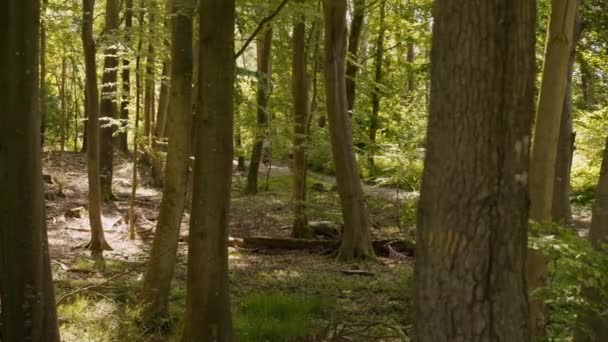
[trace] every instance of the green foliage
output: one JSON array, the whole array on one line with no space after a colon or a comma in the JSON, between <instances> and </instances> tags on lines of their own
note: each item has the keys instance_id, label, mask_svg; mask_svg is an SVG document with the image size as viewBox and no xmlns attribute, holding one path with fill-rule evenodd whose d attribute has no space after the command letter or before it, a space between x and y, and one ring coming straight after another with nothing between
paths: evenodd
<instances>
[{"instance_id":1,"label":"green foliage","mask_svg":"<svg viewBox=\"0 0 608 342\"><path fill-rule=\"evenodd\" d=\"M548 233L530 237L530 246L541 251L551 259L551 274L549 286L532 293L533 297L542 298L550 305L549 341L566 341L573 336L581 321L576 318L582 314L606 320L608 313L606 309L608 305L608 275L605 271L608 267L608 250L604 249L598 250L593 248L589 242L580 238L574 230L558 226L553 226L548 229ZM588 296L589 293L593 293L592 297Z\"/></svg>"},{"instance_id":2,"label":"green foliage","mask_svg":"<svg viewBox=\"0 0 608 342\"><path fill-rule=\"evenodd\" d=\"M322 319L327 318L331 310L331 302L323 298L292 295L287 295L276 293L267 294L255 293L244 298L235 316L235 325L238 341L295 341L302 338L313 336L321 330L322 324Z\"/></svg>"}]
</instances>

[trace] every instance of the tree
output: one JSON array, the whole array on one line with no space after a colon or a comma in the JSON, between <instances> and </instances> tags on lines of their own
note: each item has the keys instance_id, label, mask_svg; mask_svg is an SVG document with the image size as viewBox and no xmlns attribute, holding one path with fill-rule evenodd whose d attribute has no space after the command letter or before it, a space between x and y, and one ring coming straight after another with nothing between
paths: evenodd
<instances>
[{"instance_id":1,"label":"tree","mask_svg":"<svg viewBox=\"0 0 608 342\"><path fill-rule=\"evenodd\" d=\"M551 13L546 42L542 79L536 115L534 140L532 146L529 176L530 200L530 219L544 226L552 221L553 189L561 116L565 98L568 70L568 66L573 38L576 7L576 0L551 0ZM545 286L548 272L546 258L538 251L530 249L528 256L528 285L530 289L534 289ZM546 316L546 307L542 299L531 299L530 304L530 328L533 337L544 336L547 321Z\"/></svg>"},{"instance_id":2,"label":"tree","mask_svg":"<svg viewBox=\"0 0 608 342\"><path fill-rule=\"evenodd\" d=\"M47 111L47 98L46 75L46 55L47 33L47 24L45 18L41 18L40 31L40 101L40 107L41 123L40 128L41 142L41 146L44 146L46 129ZM42 2L43 6L42 7L43 13L45 12L48 5L48 0L43 0Z\"/></svg>"},{"instance_id":3,"label":"tree","mask_svg":"<svg viewBox=\"0 0 608 342\"><path fill-rule=\"evenodd\" d=\"M382 1L379 8L379 18L380 24L376 45L375 63L374 86L372 94L372 110L370 119L369 136L371 146L368 152L368 166L370 174L375 174L375 166L374 157L376 148L377 132L379 128L379 116L381 97L381 83L383 79L384 44L385 36L385 16L386 1Z\"/></svg>"},{"instance_id":4,"label":"tree","mask_svg":"<svg viewBox=\"0 0 608 342\"><path fill-rule=\"evenodd\" d=\"M90 250L92 256L101 267L103 264L103 250L112 250L106 241L101 220L101 201L99 140L100 135L99 118L99 96L97 82L97 69L95 57L96 49L93 37L94 4L96 0L83 0L82 40L83 40L85 63L86 111L88 115L87 126L87 171L89 187L88 200L88 206L89 218L91 229L91 239L87 246Z\"/></svg>"},{"instance_id":5,"label":"tree","mask_svg":"<svg viewBox=\"0 0 608 342\"><path fill-rule=\"evenodd\" d=\"M347 103L347 109L351 117L354 109L356 90L356 79L359 67L358 55L359 55L360 42L361 34L363 30L365 13L365 0L353 0L353 17L351 22L350 31L348 42L348 55L346 67L346 81Z\"/></svg>"},{"instance_id":6,"label":"tree","mask_svg":"<svg viewBox=\"0 0 608 342\"><path fill-rule=\"evenodd\" d=\"M46 230L46 223L42 181L40 119L38 96L39 92L39 64L40 0L8 0L0 2L0 41L2 45L0 52L0 145L0 202L2 206L0 213L0 268L3 274L0 289L2 320L0 333L3 341L60 341L59 337Z\"/></svg>"},{"instance_id":7,"label":"tree","mask_svg":"<svg viewBox=\"0 0 608 342\"><path fill-rule=\"evenodd\" d=\"M110 41L104 52L104 64L103 71L100 110L101 131L100 132L100 176L101 196L103 201L108 201L116 198L112 193L114 142L113 136L115 129L114 120L118 117L116 101L118 59L116 45ZM119 0L106 0L105 23L105 33L109 37L117 31L119 27L119 17L120 7Z\"/></svg>"},{"instance_id":8,"label":"tree","mask_svg":"<svg viewBox=\"0 0 608 342\"><path fill-rule=\"evenodd\" d=\"M130 91L131 87L130 66L130 62L129 58L124 58L122 62L122 71L121 75L122 85L122 97L120 107L121 130L119 133L115 143L117 149L125 154L128 153L128 133L126 129L129 117ZM124 26L125 32L125 44L129 45L131 41L133 22L133 0L125 0L125 22Z\"/></svg>"},{"instance_id":9,"label":"tree","mask_svg":"<svg viewBox=\"0 0 608 342\"><path fill-rule=\"evenodd\" d=\"M193 178L193 194L188 245L188 271L185 327L183 341L234 341L232 326L228 285L228 224L232 175L233 141L234 87L235 69L234 54L235 4L234 0L201 0L199 6L200 21L199 32L200 45L199 68L199 88L197 114L195 118L196 134L195 159Z\"/></svg>"},{"instance_id":10,"label":"tree","mask_svg":"<svg viewBox=\"0 0 608 342\"><path fill-rule=\"evenodd\" d=\"M530 341L525 277L528 212L528 191L526 178L531 121L534 111L535 3L527 0L492 2L437 0L434 4L434 21L431 54L431 92L425 161L417 219L414 308L416 341Z\"/></svg>"},{"instance_id":11,"label":"tree","mask_svg":"<svg viewBox=\"0 0 608 342\"><path fill-rule=\"evenodd\" d=\"M171 77L171 114L168 118L168 149L163 196L149 263L145 275L142 296L145 311L144 318L152 323L156 317L166 316L169 293L175 267L179 235L185 203L188 178L188 163L191 152L192 100L192 74L193 70L192 53L192 41L193 35L192 20L195 4L194 0L172 1L170 12L172 20Z\"/></svg>"},{"instance_id":12,"label":"tree","mask_svg":"<svg viewBox=\"0 0 608 342\"><path fill-rule=\"evenodd\" d=\"M344 230L341 245L338 251L337 257L346 261L358 258L367 258L373 256L373 250L371 244L370 222L357 167L354 152L351 120L347 110L345 71L346 39L346 18L347 0L323 0L323 6L325 29L325 82L327 107L332 154L336 172L336 176L344 223Z\"/></svg>"},{"instance_id":13,"label":"tree","mask_svg":"<svg viewBox=\"0 0 608 342\"><path fill-rule=\"evenodd\" d=\"M293 150L293 189L294 211L294 221L292 231L292 236L298 238L309 236L308 222L305 203L306 199L306 145L308 138L309 104L308 101L308 88L306 48L306 26L304 14L298 15L294 24L293 33L292 76L292 93L294 105L294 127Z\"/></svg>"},{"instance_id":14,"label":"tree","mask_svg":"<svg viewBox=\"0 0 608 342\"><path fill-rule=\"evenodd\" d=\"M252 152L248 173L245 193L250 194L256 194L258 189L258 180L259 166L261 159L265 140L267 136L268 122L268 99L270 95L271 79L271 52L273 31L271 26L267 24L262 37L257 40L258 85L257 94L257 129L255 133L255 141Z\"/></svg>"}]
</instances>

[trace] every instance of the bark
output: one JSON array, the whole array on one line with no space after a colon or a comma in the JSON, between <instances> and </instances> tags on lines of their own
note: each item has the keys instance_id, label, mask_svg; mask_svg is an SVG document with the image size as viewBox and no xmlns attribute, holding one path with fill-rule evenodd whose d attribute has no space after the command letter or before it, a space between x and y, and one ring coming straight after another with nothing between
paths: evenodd
<instances>
[{"instance_id":1,"label":"bark","mask_svg":"<svg viewBox=\"0 0 608 342\"><path fill-rule=\"evenodd\" d=\"M273 33L272 28L269 26L265 29L263 37L258 39L257 44L257 63L258 78L257 101L257 129L255 133L255 141L252 152L247 179L247 184L245 190L245 194L256 194L258 190L258 181L259 167L262 156L264 141L267 137L268 121L268 99L270 95L271 79L271 57L272 37Z\"/></svg>"},{"instance_id":2,"label":"bark","mask_svg":"<svg viewBox=\"0 0 608 342\"><path fill-rule=\"evenodd\" d=\"M91 239L87 246L90 249L92 257L103 266L103 250L112 250L105 238L101 220L101 198L100 173L99 158L100 160L99 147L100 128L99 125L99 97L97 81L97 69L95 57L96 49L93 37L94 4L95 0L83 0L83 24L82 35L85 59L85 73L86 79L85 83L86 93L86 111L88 115L87 128L87 171L89 187L88 200L88 206L89 218L91 229Z\"/></svg>"},{"instance_id":3,"label":"bark","mask_svg":"<svg viewBox=\"0 0 608 342\"><path fill-rule=\"evenodd\" d=\"M554 187L552 209L552 218L554 222L567 225L572 225L572 214L570 202L570 185L572 161L574 149L575 137L573 130L572 115L572 82L575 58L576 46L579 40L582 29L582 20L577 14L574 29L573 43L571 47L567 79L566 90L562 110L559 137L555 167Z\"/></svg>"},{"instance_id":4,"label":"bark","mask_svg":"<svg viewBox=\"0 0 608 342\"><path fill-rule=\"evenodd\" d=\"M40 110L41 122L40 127L41 143L41 147L44 146L45 140L46 127L47 113L47 99L46 76L46 57L47 31L46 18L42 18L40 22L40 69L40 90L39 94L40 98ZM48 0L42 0L42 10L44 14L48 5Z\"/></svg>"},{"instance_id":5,"label":"bark","mask_svg":"<svg viewBox=\"0 0 608 342\"><path fill-rule=\"evenodd\" d=\"M128 154L128 129L127 131L129 116L130 94L131 83L130 70L130 62L129 58L124 58L122 62L122 71L121 75L122 85L122 96L120 108L121 131L118 135L116 142L116 148L124 154ZM125 5L125 24L124 28L126 32L124 45L130 46L131 41L133 22L133 0L126 0Z\"/></svg>"},{"instance_id":6,"label":"bark","mask_svg":"<svg viewBox=\"0 0 608 342\"><path fill-rule=\"evenodd\" d=\"M415 340L419 342L470 341L530 341L525 275L528 215L528 191L526 178L531 121L534 112L535 6L534 1L520 0L493 2L437 0L434 5L434 21L431 54L431 79L430 108L424 168L417 220L415 274L416 284L414 298Z\"/></svg>"},{"instance_id":7,"label":"bark","mask_svg":"<svg viewBox=\"0 0 608 342\"><path fill-rule=\"evenodd\" d=\"M162 141L166 136L166 126L169 106L170 82L169 78L171 71L171 66L167 60L163 64L161 82L161 86L157 111L157 116L154 134L154 143L153 148L155 152L151 158L152 166L152 180L153 186L159 187L159 188L163 186L163 171L162 173L163 161L160 152L160 145Z\"/></svg>"},{"instance_id":8,"label":"bark","mask_svg":"<svg viewBox=\"0 0 608 342\"><path fill-rule=\"evenodd\" d=\"M0 54L0 147L0 203L2 207L0 211L0 269L3 273L0 289L2 320L0 334L3 341L60 341L59 335L48 248L42 178L39 100L39 68L40 0L5 0L0 3L0 40L3 44Z\"/></svg>"},{"instance_id":9,"label":"bark","mask_svg":"<svg viewBox=\"0 0 608 342\"><path fill-rule=\"evenodd\" d=\"M337 254L338 259L349 261L355 259L372 257L370 222L357 167L354 153L351 118L348 114L347 107L345 72L346 40L346 12L347 4L346 0L324 0L323 7L325 26L325 77L327 109L333 160L335 165L337 182L345 229L343 234L341 246Z\"/></svg>"},{"instance_id":10,"label":"bark","mask_svg":"<svg viewBox=\"0 0 608 342\"><path fill-rule=\"evenodd\" d=\"M234 82L235 78L234 45L235 0L201 0L199 6L200 23L199 27L200 59L198 110L195 120L197 135L195 150L195 162L193 178L193 195L190 224L189 254L185 326L183 341L234 341L230 305L228 271L228 224L232 176L234 105Z\"/></svg>"},{"instance_id":11,"label":"bark","mask_svg":"<svg viewBox=\"0 0 608 342\"><path fill-rule=\"evenodd\" d=\"M192 19L195 2L191 0L172 1L170 12L172 20L171 75L171 100L172 113L168 118L168 147L165 183L159 216L151 252L150 261L145 275L142 296L142 301L144 305L144 318L151 323L159 317L166 317L168 313L167 308L171 282L173 277L177 253L179 235L185 204L188 175L188 163L191 152L192 100L192 71L193 66L192 41L193 36Z\"/></svg>"},{"instance_id":12,"label":"bark","mask_svg":"<svg viewBox=\"0 0 608 342\"><path fill-rule=\"evenodd\" d=\"M532 145L529 180L530 198L530 217L531 221L544 225L552 222L552 210L554 186L555 169L560 127L560 119L565 99L569 59L573 39L576 4L576 0L552 0L551 4L552 8L547 36L541 86L536 115L534 141ZM528 256L528 265L527 274L528 285L531 290L545 286L548 274L548 260L538 251L530 249ZM546 305L542 299L530 299L530 329L533 337L545 336L547 319Z\"/></svg>"},{"instance_id":13,"label":"bark","mask_svg":"<svg viewBox=\"0 0 608 342\"><path fill-rule=\"evenodd\" d=\"M377 132L379 128L379 115L381 96L381 84L383 77L384 44L385 34L385 13L386 1L383 1L380 5L379 12L380 10L379 17L380 24L376 46L375 65L374 88L372 95L372 110L370 120L369 134L370 144L368 147L367 155L368 161L368 168L371 175L375 174L375 166L374 157L376 150L376 144Z\"/></svg>"},{"instance_id":14,"label":"bark","mask_svg":"<svg viewBox=\"0 0 608 342\"><path fill-rule=\"evenodd\" d=\"M592 210L592 219L589 234L589 238L593 247L606 253L604 245L608 240L608 139L606 139L599 179ZM605 317L598 316L598 312L605 309L596 307L594 309L598 311L589 310L585 310L579 313L575 338L575 342L597 342L608 341L608 327L606 324ZM582 293L591 307L597 304L601 295L596 292L598 290L582 286Z\"/></svg>"},{"instance_id":15,"label":"bark","mask_svg":"<svg viewBox=\"0 0 608 342\"><path fill-rule=\"evenodd\" d=\"M292 75L292 92L294 107L294 127L293 150L293 182L294 220L292 230L292 236L296 238L301 238L309 235L308 222L305 203L306 199L306 146L308 135L308 121L309 113L308 86L306 48L306 25L304 15L299 15L295 20L293 32Z\"/></svg>"},{"instance_id":16,"label":"bark","mask_svg":"<svg viewBox=\"0 0 608 342\"><path fill-rule=\"evenodd\" d=\"M352 117L354 108L356 91L356 79L359 67L359 61L360 39L364 24L365 4L365 0L353 0L353 17L351 22L350 31L348 42L348 55L346 67L346 81L347 103L347 109L350 116Z\"/></svg>"},{"instance_id":17,"label":"bark","mask_svg":"<svg viewBox=\"0 0 608 342\"><path fill-rule=\"evenodd\" d=\"M118 116L116 100L117 88L117 75L118 61L116 45L111 43L105 50L100 109L100 119L101 123L100 140L100 180L102 201L109 201L115 199L112 190L113 170L114 140L113 135L116 129L116 127L113 122ZM115 34L119 27L119 15L120 7L119 0L106 0L105 27L105 31L108 36Z\"/></svg>"}]
</instances>

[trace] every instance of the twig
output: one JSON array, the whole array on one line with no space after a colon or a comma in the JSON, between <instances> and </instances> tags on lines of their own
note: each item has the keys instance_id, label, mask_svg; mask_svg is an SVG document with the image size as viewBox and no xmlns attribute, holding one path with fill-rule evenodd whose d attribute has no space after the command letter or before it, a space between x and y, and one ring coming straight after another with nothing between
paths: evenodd
<instances>
[{"instance_id":1,"label":"twig","mask_svg":"<svg viewBox=\"0 0 608 342\"><path fill-rule=\"evenodd\" d=\"M289 0L283 0L275 10L270 14L264 18L263 18L254 31L247 39L243 45L235 55L234 58L235 60L244 53L244 52L253 40L257 35L263 28L265 24L273 20L280 12L285 6Z\"/></svg>"}]
</instances>

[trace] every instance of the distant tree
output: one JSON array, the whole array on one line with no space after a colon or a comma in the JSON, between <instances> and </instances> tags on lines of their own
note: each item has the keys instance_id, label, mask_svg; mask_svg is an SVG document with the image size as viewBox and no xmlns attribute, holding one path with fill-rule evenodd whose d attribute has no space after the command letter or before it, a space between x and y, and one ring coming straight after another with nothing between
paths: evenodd
<instances>
[{"instance_id":1,"label":"distant tree","mask_svg":"<svg viewBox=\"0 0 608 342\"><path fill-rule=\"evenodd\" d=\"M234 341L229 295L228 262L228 225L232 176L235 66L234 57L235 0L201 0L199 6L200 23L199 28L199 43L200 47L199 66L199 91L195 121L196 131L195 160L193 176L193 196L191 210L188 246L188 270L184 341Z\"/></svg>"},{"instance_id":2,"label":"distant tree","mask_svg":"<svg viewBox=\"0 0 608 342\"><path fill-rule=\"evenodd\" d=\"M525 275L528 217L528 197L527 176L531 121L534 113L535 2L527 0L483 1L465 0L461 1L435 0L434 5L434 19L431 54L431 94L423 177L417 219L414 304L415 340L419 342L476 341L530 341Z\"/></svg>"},{"instance_id":3,"label":"distant tree","mask_svg":"<svg viewBox=\"0 0 608 342\"><path fill-rule=\"evenodd\" d=\"M347 0L323 0L323 6L325 29L325 81L327 108L333 159L336 171L337 183L341 204L344 227L341 245L338 251L338 259L347 260L372 257L374 253L372 248L370 222L354 153L351 119L347 111L345 67L346 47L346 22Z\"/></svg>"},{"instance_id":4,"label":"distant tree","mask_svg":"<svg viewBox=\"0 0 608 342\"><path fill-rule=\"evenodd\" d=\"M0 90L0 206L0 269L2 273L0 284L1 312L1 322L0 335L3 341L60 341L59 336L46 230L46 222L42 178L41 154L40 115L38 98L40 89L38 69L39 62L40 0L5 0L0 3Z\"/></svg>"},{"instance_id":5,"label":"distant tree","mask_svg":"<svg viewBox=\"0 0 608 342\"><path fill-rule=\"evenodd\" d=\"M171 1L170 12L172 22L171 69L171 113L168 117L168 150L163 195L148 267L145 274L142 295L142 301L144 305L144 319L152 324L156 318L166 316L170 286L173 276L176 260L179 235L185 205L188 176L188 163L191 152L192 102L192 88L193 56L192 52L194 0L184 0L180 1Z\"/></svg>"},{"instance_id":6,"label":"distant tree","mask_svg":"<svg viewBox=\"0 0 608 342\"><path fill-rule=\"evenodd\" d=\"M120 104L120 111L121 129L115 142L116 148L120 151L125 154L128 152L128 133L126 129L129 118L129 112L130 96L131 82L130 61L128 57L122 59L122 70L121 74L122 88L122 96ZM125 3L124 19L125 43L128 46L131 42L133 23L133 0L126 0Z\"/></svg>"},{"instance_id":7,"label":"distant tree","mask_svg":"<svg viewBox=\"0 0 608 342\"><path fill-rule=\"evenodd\" d=\"M379 29L376 44L374 79L374 85L372 95L372 109L370 118L369 133L369 139L371 146L368 146L367 156L369 173L373 175L376 171L375 161L374 157L376 149L377 133L380 126L379 116L381 100L381 83L383 80L384 46L386 26L385 22L386 14L386 0L382 0L379 6Z\"/></svg>"},{"instance_id":8,"label":"distant tree","mask_svg":"<svg viewBox=\"0 0 608 342\"><path fill-rule=\"evenodd\" d=\"M99 95L97 81L96 49L93 37L93 31L94 9L95 0L83 0L83 6L82 35L84 50L86 82L85 80L86 94L86 111L88 115L87 126L87 170L89 187L88 188L88 208L91 231L91 239L87 246L90 250L92 256L101 267L103 264L103 250L112 250L106 241L101 220L101 200L100 169L99 162L100 158L99 147L100 128L99 121Z\"/></svg>"},{"instance_id":9,"label":"distant tree","mask_svg":"<svg viewBox=\"0 0 608 342\"><path fill-rule=\"evenodd\" d=\"M359 61L358 59L360 47L361 34L363 30L365 15L365 0L353 0L353 15L349 32L348 43L348 55L346 67L346 81L347 103L348 114L352 116L355 102L356 86L356 79L359 67Z\"/></svg>"}]
</instances>

